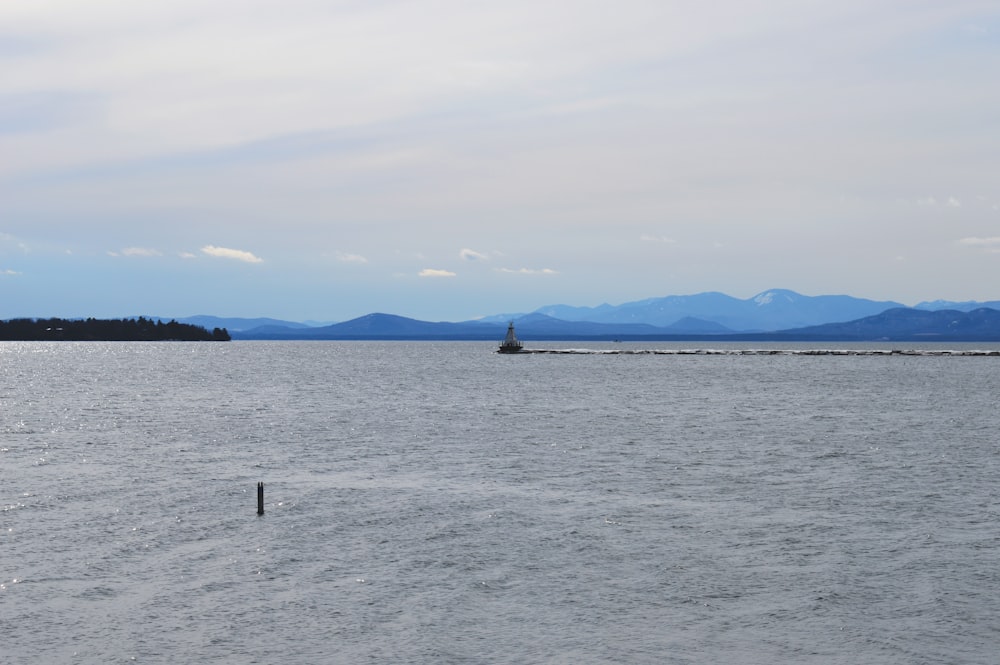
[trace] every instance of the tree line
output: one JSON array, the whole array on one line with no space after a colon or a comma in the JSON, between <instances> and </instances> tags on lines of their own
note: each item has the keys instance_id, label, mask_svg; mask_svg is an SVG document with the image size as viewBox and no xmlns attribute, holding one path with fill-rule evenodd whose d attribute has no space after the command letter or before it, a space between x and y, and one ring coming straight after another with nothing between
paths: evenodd
<instances>
[{"instance_id":1,"label":"tree line","mask_svg":"<svg viewBox=\"0 0 1000 665\"><path fill-rule=\"evenodd\" d=\"M0 340L5 341L224 341L231 341L227 329L216 327L210 332L202 326L180 323L174 320L165 323L160 319L153 320L141 316L134 319L118 319L102 320L93 318L72 320L58 318L40 319L23 318L0 321Z\"/></svg>"}]
</instances>

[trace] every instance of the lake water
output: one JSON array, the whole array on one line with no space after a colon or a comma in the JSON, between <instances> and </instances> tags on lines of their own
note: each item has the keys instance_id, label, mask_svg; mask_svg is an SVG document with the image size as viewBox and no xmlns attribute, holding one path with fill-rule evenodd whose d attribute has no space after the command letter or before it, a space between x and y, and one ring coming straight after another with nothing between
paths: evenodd
<instances>
[{"instance_id":1,"label":"lake water","mask_svg":"<svg viewBox=\"0 0 1000 665\"><path fill-rule=\"evenodd\" d=\"M231 343L3 343L0 355L0 663L25 663L997 663L1000 639L1000 357L647 355L497 355L490 343L235 342ZM256 515L256 483L265 482L265 515Z\"/></svg>"}]
</instances>

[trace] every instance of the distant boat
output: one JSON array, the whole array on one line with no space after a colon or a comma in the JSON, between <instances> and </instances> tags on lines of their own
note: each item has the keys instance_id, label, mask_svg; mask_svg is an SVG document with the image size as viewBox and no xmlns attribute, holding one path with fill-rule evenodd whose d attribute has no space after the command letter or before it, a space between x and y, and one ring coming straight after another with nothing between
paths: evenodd
<instances>
[{"instance_id":1,"label":"distant boat","mask_svg":"<svg viewBox=\"0 0 1000 665\"><path fill-rule=\"evenodd\" d=\"M499 344L498 353L518 353L522 351L522 344L516 337L513 323L511 320L505 339Z\"/></svg>"}]
</instances>

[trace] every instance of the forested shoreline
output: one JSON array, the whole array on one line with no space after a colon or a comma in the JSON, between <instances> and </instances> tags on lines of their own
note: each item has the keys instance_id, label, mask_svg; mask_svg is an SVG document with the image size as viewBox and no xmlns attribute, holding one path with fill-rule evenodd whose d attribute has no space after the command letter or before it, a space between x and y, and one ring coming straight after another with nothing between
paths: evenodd
<instances>
[{"instance_id":1,"label":"forested shoreline","mask_svg":"<svg viewBox=\"0 0 1000 665\"><path fill-rule=\"evenodd\" d=\"M103 320L94 318L71 320L58 318L40 319L19 318L0 322L0 341L230 341L230 336L226 328L215 328L211 331L196 325L180 323L174 320L167 322L139 317L135 319L113 319Z\"/></svg>"}]
</instances>

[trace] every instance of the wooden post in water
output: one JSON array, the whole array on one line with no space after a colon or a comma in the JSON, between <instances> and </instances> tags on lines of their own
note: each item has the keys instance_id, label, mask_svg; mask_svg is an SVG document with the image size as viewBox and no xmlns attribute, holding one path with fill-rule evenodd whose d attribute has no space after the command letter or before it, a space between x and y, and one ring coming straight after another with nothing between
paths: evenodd
<instances>
[{"instance_id":1,"label":"wooden post in water","mask_svg":"<svg viewBox=\"0 0 1000 665\"><path fill-rule=\"evenodd\" d=\"M262 482L258 482L257 491L257 515L264 515L264 487Z\"/></svg>"}]
</instances>

